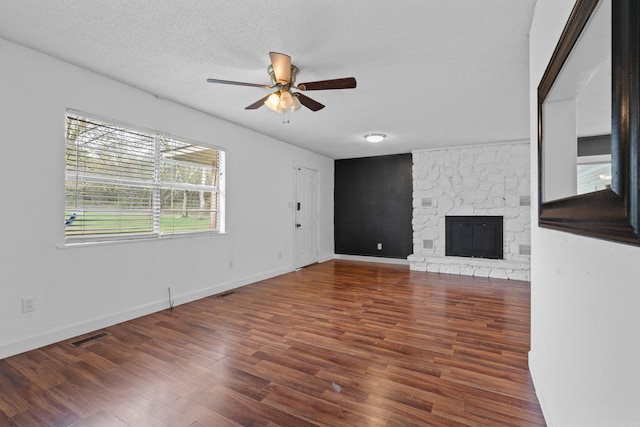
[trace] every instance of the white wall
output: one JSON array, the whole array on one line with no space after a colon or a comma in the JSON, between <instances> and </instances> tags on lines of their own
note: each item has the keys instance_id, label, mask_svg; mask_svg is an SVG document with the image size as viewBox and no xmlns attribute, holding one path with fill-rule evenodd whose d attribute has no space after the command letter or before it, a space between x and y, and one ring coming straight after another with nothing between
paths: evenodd
<instances>
[{"instance_id":1,"label":"white wall","mask_svg":"<svg viewBox=\"0 0 640 427\"><path fill-rule=\"evenodd\" d=\"M532 226L532 337L530 357L530 369L549 426L640 426L640 288L640 248L538 228L534 219ZM538 0L530 34L531 141L537 141L537 87L557 41L573 6L575 0ZM532 143L532 201L537 199L537 147ZM533 218L538 217L536 207Z\"/></svg>"},{"instance_id":2,"label":"white wall","mask_svg":"<svg viewBox=\"0 0 640 427\"><path fill-rule=\"evenodd\" d=\"M289 145L171 102L158 99L145 92L0 39L0 160L0 358L61 340L168 307L168 287L178 304L293 270L293 215L294 163L320 171L319 203L320 224L319 241L319 259L333 258L333 160ZM226 148L227 154L226 235L114 244L75 248L63 248L64 184L64 120L66 107ZM22 297L36 297L36 311L25 315L21 311Z\"/></svg>"}]
</instances>

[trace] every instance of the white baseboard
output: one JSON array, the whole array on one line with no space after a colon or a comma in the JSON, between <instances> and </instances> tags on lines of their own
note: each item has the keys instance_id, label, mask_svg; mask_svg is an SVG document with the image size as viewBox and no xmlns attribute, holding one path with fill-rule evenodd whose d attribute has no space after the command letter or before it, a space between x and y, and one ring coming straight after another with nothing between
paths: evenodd
<instances>
[{"instance_id":1,"label":"white baseboard","mask_svg":"<svg viewBox=\"0 0 640 427\"><path fill-rule=\"evenodd\" d=\"M538 373L536 360L533 351L529 351L528 357L530 374L534 384L535 392L539 402L546 423L548 427L553 427L560 426L555 415L550 403L546 400L544 391Z\"/></svg>"},{"instance_id":2,"label":"white baseboard","mask_svg":"<svg viewBox=\"0 0 640 427\"><path fill-rule=\"evenodd\" d=\"M163 300L136 307L128 310L102 317L91 319L78 323L66 326L61 328L44 331L38 334L0 346L0 359L42 347L94 331L168 308L167 300Z\"/></svg>"},{"instance_id":3,"label":"white baseboard","mask_svg":"<svg viewBox=\"0 0 640 427\"><path fill-rule=\"evenodd\" d=\"M336 259L355 261L369 262L380 263L392 264L405 265L409 265L409 261L406 259L388 258L369 256L348 255L340 254L335 254L333 258Z\"/></svg>"},{"instance_id":4,"label":"white baseboard","mask_svg":"<svg viewBox=\"0 0 640 427\"><path fill-rule=\"evenodd\" d=\"M291 267L286 267L255 275L246 277L236 281L220 284L216 286L199 290L178 296L174 298L175 306L190 302L230 290L234 289L274 277L294 271Z\"/></svg>"},{"instance_id":5,"label":"white baseboard","mask_svg":"<svg viewBox=\"0 0 640 427\"><path fill-rule=\"evenodd\" d=\"M99 317L57 329L49 330L0 346L0 359L8 357L82 335L156 312L168 309L168 299L156 301L106 316ZM291 272L291 267L287 267L247 277L231 282L224 283L185 294L172 296L174 307L183 304L260 281Z\"/></svg>"},{"instance_id":6,"label":"white baseboard","mask_svg":"<svg viewBox=\"0 0 640 427\"><path fill-rule=\"evenodd\" d=\"M319 263L321 263L329 261L335 258L335 255L333 254L325 254L321 256L320 255L318 262Z\"/></svg>"}]
</instances>

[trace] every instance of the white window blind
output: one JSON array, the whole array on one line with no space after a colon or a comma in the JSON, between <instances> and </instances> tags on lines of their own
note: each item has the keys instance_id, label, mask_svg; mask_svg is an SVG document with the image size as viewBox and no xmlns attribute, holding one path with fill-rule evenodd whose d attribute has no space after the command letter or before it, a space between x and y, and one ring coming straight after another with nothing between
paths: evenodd
<instances>
[{"instance_id":1,"label":"white window blind","mask_svg":"<svg viewBox=\"0 0 640 427\"><path fill-rule=\"evenodd\" d=\"M158 133L68 113L66 120L65 222L65 243L95 242L168 236L178 234L222 231L224 182L224 151Z\"/></svg>"}]
</instances>

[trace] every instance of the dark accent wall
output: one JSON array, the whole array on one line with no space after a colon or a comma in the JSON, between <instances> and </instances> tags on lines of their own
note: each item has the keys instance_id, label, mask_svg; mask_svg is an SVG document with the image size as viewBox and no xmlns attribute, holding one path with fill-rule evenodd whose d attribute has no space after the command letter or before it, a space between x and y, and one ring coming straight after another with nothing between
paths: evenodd
<instances>
[{"instance_id":1,"label":"dark accent wall","mask_svg":"<svg viewBox=\"0 0 640 427\"><path fill-rule=\"evenodd\" d=\"M334 219L335 223L335 254L373 256L404 259L413 252L412 209L412 197L413 187L411 154L396 155L336 160L335 165ZM377 249L377 243L382 243L382 250Z\"/></svg>"}]
</instances>

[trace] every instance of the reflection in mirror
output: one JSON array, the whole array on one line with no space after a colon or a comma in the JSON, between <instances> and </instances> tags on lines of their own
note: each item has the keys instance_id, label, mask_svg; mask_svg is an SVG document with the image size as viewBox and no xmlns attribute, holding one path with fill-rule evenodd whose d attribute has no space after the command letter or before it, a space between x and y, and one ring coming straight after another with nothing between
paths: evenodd
<instances>
[{"instance_id":1,"label":"reflection in mirror","mask_svg":"<svg viewBox=\"0 0 640 427\"><path fill-rule=\"evenodd\" d=\"M600 0L557 76L542 105L542 125L544 141L541 196L544 202L559 199L609 188L611 183L611 143L612 103L611 0ZM601 146L594 152L593 147L597 145L598 140Z\"/></svg>"},{"instance_id":2,"label":"reflection in mirror","mask_svg":"<svg viewBox=\"0 0 640 427\"><path fill-rule=\"evenodd\" d=\"M583 137L578 137L577 179L577 194L579 195L611 188L611 180L612 176L611 167L611 135L606 135Z\"/></svg>"}]
</instances>

